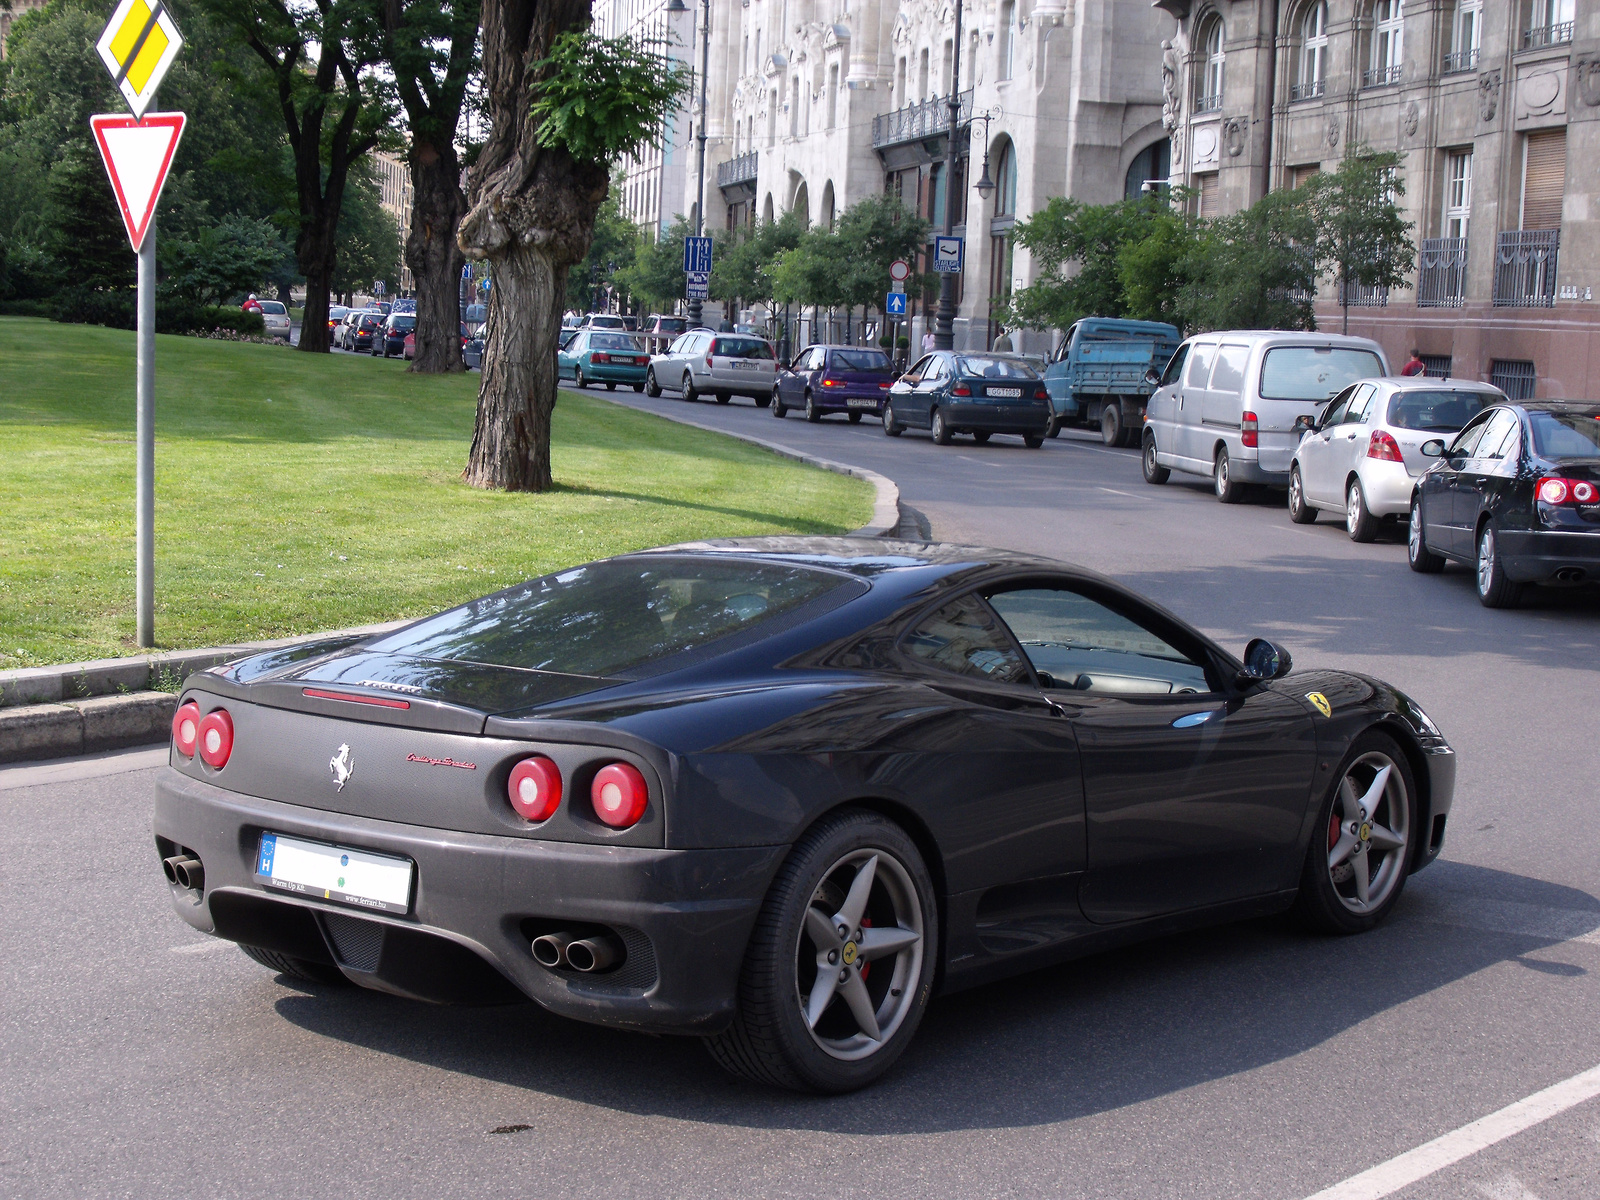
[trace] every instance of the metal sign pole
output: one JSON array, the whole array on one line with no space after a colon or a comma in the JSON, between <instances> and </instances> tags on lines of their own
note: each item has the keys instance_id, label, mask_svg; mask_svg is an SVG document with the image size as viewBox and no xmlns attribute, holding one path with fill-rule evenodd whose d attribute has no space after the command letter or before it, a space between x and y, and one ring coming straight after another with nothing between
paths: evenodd
<instances>
[{"instance_id":1,"label":"metal sign pole","mask_svg":"<svg viewBox=\"0 0 1600 1200\"><path fill-rule=\"evenodd\" d=\"M137 282L136 477L136 643L141 649L155 646L153 614L154 594L155 314L156 276L156 248L155 219L153 215L138 257Z\"/></svg>"}]
</instances>

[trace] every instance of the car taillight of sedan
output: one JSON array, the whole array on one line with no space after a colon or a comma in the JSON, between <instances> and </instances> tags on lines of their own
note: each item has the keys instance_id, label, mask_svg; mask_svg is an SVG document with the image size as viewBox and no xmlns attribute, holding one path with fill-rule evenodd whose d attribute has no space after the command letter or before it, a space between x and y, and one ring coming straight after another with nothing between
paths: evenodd
<instances>
[{"instance_id":1,"label":"car taillight of sedan","mask_svg":"<svg viewBox=\"0 0 1600 1200\"><path fill-rule=\"evenodd\" d=\"M1536 483L1535 494L1540 502L1553 505L1590 505L1600 501L1600 490L1594 482L1558 477L1543 477Z\"/></svg>"},{"instance_id":2,"label":"car taillight of sedan","mask_svg":"<svg viewBox=\"0 0 1600 1200\"><path fill-rule=\"evenodd\" d=\"M591 363L609 364L613 361L611 356L608 353L595 351L591 355Z\"/></svg>"}]
</instances>

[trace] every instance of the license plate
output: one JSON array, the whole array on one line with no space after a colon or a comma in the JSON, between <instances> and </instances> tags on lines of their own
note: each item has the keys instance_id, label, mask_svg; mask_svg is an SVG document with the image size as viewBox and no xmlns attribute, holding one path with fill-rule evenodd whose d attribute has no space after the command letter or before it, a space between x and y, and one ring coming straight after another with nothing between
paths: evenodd
<instances>
[{"instance_id":1,"label":"license plate","mask_svg":"<svg viewBox=\"0 0 1600 1200\"><path fill-rule=\"evenodd\" d=\"M728 365L737 370L751 370L758 369L758 364L746 361L733 361Z\"/></svg>"},{"instance_id":2,"label":"license plate","mask_svg":"<svg viewBox=\"0 0 1600 1200\"><path fill-rule=\"evenodd\" d=\"M987 396L997 397L1020 398L1022 393L1020 388L990 387L986 389Z\"/></svg>"},{"instance_id":3,"label":"license plate","mask_svg":"<svg viewBox=\"0 0 1600 1200\"><path fill-rule=\"evenodd\" d=\"M268 832L261 835L255 871L256 881L265 886L368 909L401 914L409 913L414 867L411 860L295 838Z\"/></svg>"},{"instance_id":4,"label":"license plate","mask_svg":"<svg viewBox=\"0 0 1600 1200\"><path fill-rule=\"evenodd\" d=\"M847 403L847 407L852 408L876 408L879 402L875 399L867 398L850 398Z\"/></svg>"}]
</instances>

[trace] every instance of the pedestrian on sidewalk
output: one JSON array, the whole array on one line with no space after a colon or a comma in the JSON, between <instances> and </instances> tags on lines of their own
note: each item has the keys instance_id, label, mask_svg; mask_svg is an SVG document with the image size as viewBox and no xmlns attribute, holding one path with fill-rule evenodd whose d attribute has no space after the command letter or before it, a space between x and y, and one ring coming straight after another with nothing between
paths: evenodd
<instances>
[{"instance_id":1,"label":"pedestrian on sidewalk","mask_svg":"<svg viewBox=\"0 0 1600 1200\"><path fill-rule=\"evenodd\" d=\"M1418 349L1412 348L1410 360L1402 367L1400 374L1406 377L1416 376L1424 374L1426 370L1426 365L1422 360Z\"/></svg>"}]
</instances>

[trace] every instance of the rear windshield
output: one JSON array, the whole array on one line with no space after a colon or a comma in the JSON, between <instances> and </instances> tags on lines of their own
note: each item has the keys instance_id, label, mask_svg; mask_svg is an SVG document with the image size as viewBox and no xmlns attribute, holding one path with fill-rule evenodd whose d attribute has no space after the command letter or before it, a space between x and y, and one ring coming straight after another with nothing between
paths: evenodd
<instances>
[{"instance_id":1,"label":"rear windshield","mask_svg":"<svg viewBox=\"0 0 1600 1200\"><path fill-rule=\"evenodd\" d=\"M1016 360L978 356L963 356L957 359L957 371L961 375L986 379L1021 380L1034 380L1039 378L1038 372L1028 363Z\"/></svg>"},{"instance_id":2,"label":"rear windshield","mask_svg":"<svg viewBox=\"0 0 1600 1200\"><path fill-rule=\"evenodd\" d=\"M272 301L258 301L259 308L264 314L277 315L287 315L287 308L283 303Z\"/></svg>"},{"instance_id":3,"label":"rear windshield","mask_svg":"<svg viewBox=\"0 0 1600 1200\"><path fill-rule=\"evenodd\" d=\"M590 336L589 345L591 349L610 350L624 350L633 351L641 349L639 345L631 336L619 333L597 333Z\"/></svg>"},{"instance_id":4,"label":"rear windshield","mask_svg":"<svg viewBox=\"0 0 1600 1200\"><path fill-rule=\"evenodd\" d=\"M392 317L390 322L392 328L398 331L409 331L415 328L416 324L416 317L413 315L398 315Z\"/></svg>"},{"instance_id":5,"label":"rear windshield","mask_svg":"<svg viewBox=\"0 0 1600 1200\"><path fill-rule=\"evenodd\" d=\"M831 352L831 364L834 370L857 371L888 372L893 369L888 355L883 351L867 349L846 349Z\"/></svg>"},{"instance_id":6,"label":"rear windshield","mask_svg":"<svg viewBox=\"0 0 1600 1200\"><path fill-rule=\"evenodd\" d=\"M1540 456L1551 458L1574 457L1600 457L1600 417L1584 414L1561 414L1545 412L1530 412L1529 419L1535 450Z\"/></svg>"},{"instance_id":7,"label":"rear windshield","mask_svg":"<svg viewBox=\"0 0 1600 1200\"><path fill-rule=\"evenodd\" d=\"M662 557L595 563L529 582L449 611L371 644L375 652L603 677L625 675L652 662L726 636L813 601L848 582L835 575L786 565Z\"/></svg>"},{"instance_id":8,"label":"rear windshield","mask_svg":"<svg viewBox=\"0 0 1600 1200\"><path fill-rule=\"evenodd\" d=\"M732 338L724 337L716 339L712 351L714 355L732 358L770 360L774 358L773 350L766 341L746 338Z\"/></svg>"},{"instance_id":9,"label":"rear windshield","mask_svg":"<svg viewBox=\"0 0 1600 1200\"><path fill-rule=\"evenodd\" d=\"M612 315L591 315L589 322L590 327L597 328L619 329L625 327L622 318Z\"/></svg>"},{"instance_id":10,"label":"rear windshield","mask_svg":"<svg viewBox=\"0 0 1600 1200\"><path fill-rule=\"evenodd\" d=\"M359 328L364 329L373 328L382 322L383 318L381 314L367 314L361 317Z\"/></svg>"},{"instance_id":11,"label":"rear windshield","mask_svg":"<svg viewBox=\"0 0 1600 1200\"><path fill-rule=\"evenodd\" d=\"M333 320L341 320L349 314L349 309L342 307L334 307L329 310L329 317Z\"/></svg>"},{"instance_id":12,"label":"rear windshield","mask_svg":"<svg viewBox=\"0 0 1600 1200\"><path fill-rule=\"evenodd\" d=\"M665 333L678 333L687 330L687 320L682 318L659 318L656 324L659 331Z\"/></svg>"},{"instance_id":13,"label":"rear windshield","mask_svg":"<svg viewBox=\"0 0 1600 1200\"><path fill-rule=\"evenodd\" d=\"M1356 380L1381 376L1384 372L1380 358L1371 351L1347 348L1281 347L1266 351L1261 371L1260 394L1263 398L1323 402Z\"/></svg>"},{"instance_id":14,"label":"rear windshield","mask_svg":"<svg viewBox=\"0 0 1600 1200\"><path fill-rule=\"evenodd\" d=\"M1434 432L1456 432L1486 406L1496 403L1501 397L1492 394L1466 391L1442 390L1438 391L1405 391L1397 393L1390 400L1386 421L1393 428Z\"/></svg>"}]
</instances>

